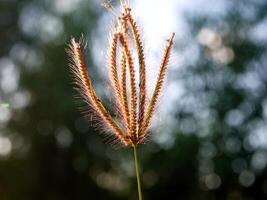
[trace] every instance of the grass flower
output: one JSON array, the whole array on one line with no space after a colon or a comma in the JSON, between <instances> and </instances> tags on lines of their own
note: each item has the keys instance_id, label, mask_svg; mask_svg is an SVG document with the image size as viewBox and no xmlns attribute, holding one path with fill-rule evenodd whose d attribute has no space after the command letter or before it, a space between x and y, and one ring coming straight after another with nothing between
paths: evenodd
<instances>
[{"instance_id":1,"label":"grass flower","mask_svg":"<svg viewBox=\"0 0 267 200\"><path fill-rule=\"evenodd\" d=\"M146 67L144 50L139 30L136 22L132 14L129 4L121 0L121 12L118 16L108 0L103 5L107 8L111 9L113 14L117 17L116 27L112 30L109 48L109 76L112 87L114 93L114 97L118 115L118 120L112 117L105 107L103 103L97 95L92 85L87 70L83 50L86 45L83 36L78 42L72 37L67 48L67 52L69 57L69 65L74 81L75 87L79 92L83 100L86 104L88 113L93 116L98 118L101 123L106 127L115 138L119 142L126 146L133 147L135 160L139 199L143 199L142 198L137 150L136 147L140 144L144 142L148 135L148 131L164 81L171 52L173 46L174 32L168 40L163 54L156 83L152 95L148 102L147 90ZM134 66L133 55L129 45L132 40L134 42L137 54L138 62L138 66ZM137 84L135 70L139 69L139 83Z\"/></svg>"}]
</instances>

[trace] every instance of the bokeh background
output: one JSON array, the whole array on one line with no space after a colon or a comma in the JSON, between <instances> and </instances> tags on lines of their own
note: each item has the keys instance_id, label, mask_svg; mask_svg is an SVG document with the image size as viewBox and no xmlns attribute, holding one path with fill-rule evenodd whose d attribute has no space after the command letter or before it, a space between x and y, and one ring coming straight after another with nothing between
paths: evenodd
<instances>
[{"instance_id":1,"label":"bokeh background","mask_svg":"<svg viewBox=\"0 0 267 200\"><path fill-rule=\"evenodd\" d=\"M267 0L238 0L234 1L222 0L133 0L131 4L143 36L147 58L149 87L152 89L166 40L172 32L176 32L175 44L167 79L152 128L149 142L139 147L141 165L144 199L188 199L254 200L267 199L267 22ZM91 123L82 117L75 100L68 68L65 48L70 36L79 37L83 32L88 41L86 55L88 66L93 83L106 105L110 107L110 94L106 78L108 73L106 59L109 32L114 18L111 13L103 8L100 0L0 0L0 200L18 200L128 199L132 200L137 199L136 184L132 149L124 148L115 148L105 142L104 138L95 131ZM113 4L117 10L119 1L113 0Z\"/></svg>"}]
</instances>

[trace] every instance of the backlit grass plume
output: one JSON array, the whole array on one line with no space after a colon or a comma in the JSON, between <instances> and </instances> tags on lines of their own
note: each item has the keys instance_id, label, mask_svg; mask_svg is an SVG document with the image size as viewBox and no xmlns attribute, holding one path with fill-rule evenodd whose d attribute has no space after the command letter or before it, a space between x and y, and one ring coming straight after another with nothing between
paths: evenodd
<instances>
[{"instance_id":1,"label":"backlit grass plume","mask_svg":"<svg viewBox=\"0 0 267 200\"><path fill-rule=\"evenodd\" d=\"M147 90L146 65L144 51L140 33L136 22L132 14L130 6L125 2L121 0L121 14L117 15L116 27L112 30L109 48L109 76L114 94L116 107L117 108L119 121L114 119L106 109L102 102L95 92L88 74L83 53L84 43L84 38L77 41L72 37L67 49L70 62L69 65L74 78L74 83L86 105L90 108L91 114L100 119L101 123L106 125L113 135L124 145L134 147L138 183L139 199L142 199L137 156L136 146L144 141L148 134L148 129L152 119L163 84L173 44L174 32L169 39L163 54L155 87L148 103ZM134 42L138 60L138 66L134 66L134 60L131 47L129 42ZM115 12L109 1L105 1L104 6L111 9L113 13ZM139 74L139 82L137 85L136 71L138 70Z\"/></svg>"}]
</instances>

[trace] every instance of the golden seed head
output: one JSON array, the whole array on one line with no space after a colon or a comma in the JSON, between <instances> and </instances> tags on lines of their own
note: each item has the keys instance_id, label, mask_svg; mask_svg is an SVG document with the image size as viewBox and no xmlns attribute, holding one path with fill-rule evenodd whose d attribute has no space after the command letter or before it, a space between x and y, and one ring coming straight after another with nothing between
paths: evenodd
<instances>
[{"instance_id":1,"label":"golden seed head","mask_svg":"<svg viewBox=\"0 0 267 200\"><path fill-rule=\"evenodd\" d=\"M74 78L74 83L84 101L90 109L93 116L97 116L101 123L106 126L119 141L126 146L135 146L143 142L147 136L147 132L162 88L166 73L175 34L173 33L169 40L165 49L160 67L157 81L153 92L149 102L146 102L147 97L146 78L146 67L144 50L139 30L137 24L132 15L130 6L126 2L122 0L120 5L122 6L121 13L117 18L117 26L112 33L112 37L110 41L109 56L109 61L110 81L113 89L115 102L120 123L118 123L109 113L95 92L87 72L82 50L82 43L83 39L77 42L72 38L68 46L67 51L70 61L69 65ZM134 40L138 61L138 67L134 66L132 51L130 50L129 40ZM111 2L107 0L101 5L113 11ZM137 88L135 72L138 68L139 74L139 83ZM116 62L119 58L119 63Z\"/></svg>"}]
</instances>

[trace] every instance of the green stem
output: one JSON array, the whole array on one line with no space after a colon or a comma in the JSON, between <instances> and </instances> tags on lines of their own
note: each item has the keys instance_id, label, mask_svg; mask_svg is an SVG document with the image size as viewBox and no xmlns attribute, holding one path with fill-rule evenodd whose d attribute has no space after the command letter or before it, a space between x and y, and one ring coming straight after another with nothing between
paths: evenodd
<instances>
[{"instance_id":1,"label":"green stem","mask_svg":"<svg viewBox=\"0 0 267 200\"><path fill-rule=\"evenodd\" d=\"M140 178L139 167L139 163L137 150L136 146L132 147L134 148L134 156L135 162L136 176L137 180L138 192L139 200L142 200L142 196L141 185Z\"/></svg>"}]
</instances>

